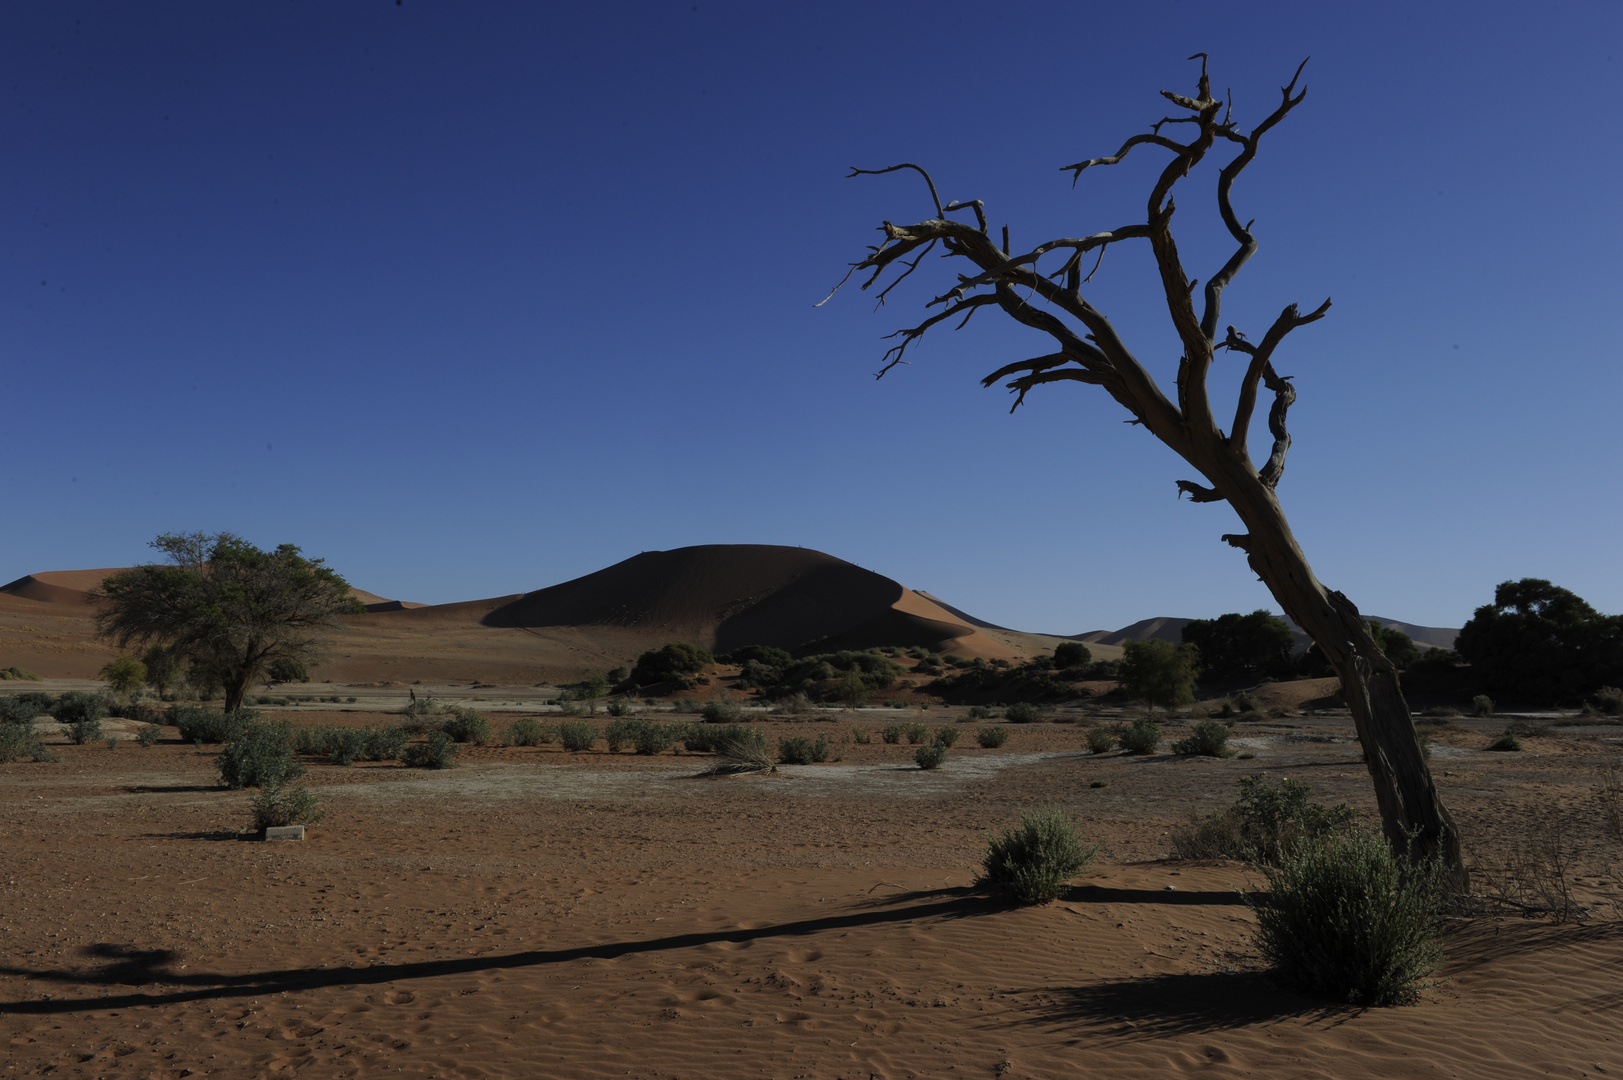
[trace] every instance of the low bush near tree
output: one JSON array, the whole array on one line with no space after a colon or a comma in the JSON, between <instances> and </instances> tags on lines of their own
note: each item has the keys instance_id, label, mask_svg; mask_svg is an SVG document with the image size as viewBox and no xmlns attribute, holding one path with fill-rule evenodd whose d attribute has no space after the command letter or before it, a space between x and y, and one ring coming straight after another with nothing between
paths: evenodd
<instances>
[{"instance_id":1,"label":"low bush near tree","mask_svg":"<svg viewBox=\"0 0 1623 1080\"><path fill-rule=\"evenodd\" d=\"M999 748L1006 744L1009 736L1006 727L980 727L977 731L977 742L983 748Z\"/></svg>"},{"instance_id":2,"label":"low bush near tree","mask_svg":"<svg viewBox=\"0 0 1623 1080\"><path fill-rule=\"evenodd\" d=\"M558 737L564 749L570 752L582 752L590 750L596 743L601 734L598 725L587 721L570 721L558 725Z\"/></svg>"},{"instance_id":3,"label":"low bush near tree","mask_svg":"<svg viewBox=\"0 0 1623 1080\"><path fill-rule=\"evenodd\" d=\"M74 691L70 691L55 699L50 708L50 713L58 722L69 725L89 721L99 721L107 715L107 699L101 695Z\"/></svg>"},{"instance_id":4,"label":"low bush near tree","mask_svg":"<svg viewBox=\"0 0 1623 1080\"><path fill-rule=\"evenodd\" d=\"M556 736L555 729L551 729L551 725L545 725L533 718L525 717L514 721L507 731L506 740L509 746L536 746L553 741Z\"/></svg>"},{"instance_id":5,"label":"low bush near tree","mask_svg":"<svg viewBox=\"0 0 1623 1080\"><path fill-rule=\"evenodd\" d=\"M807 737L788 737L779 740L779 764L803 765L826 762L830 755L829 744L826 735L819 735L815 742Z\"/></svg>"},{"instance_id":6,"label":"low bush near tree","mask_svg":"<svg viewBox=\"0 0 1623 1080\"><path fill-rule=\"evenodd\" d=\"M168 722L178 729L182 741L210 744L226 743L235 739L242 729L257 720L259 714L253 709L243 709L227 713L215 711L199 705L179 704L171 706L168 712Z\"/></svg>"},{"instance_id":7,"label":"low bush near tree","mask_svg":"<svg viewBox=\"0 0 1623 1080\"><path fill-rule=\"evenodd\" d=\"M920 746L914 753L914 761L921 770L933 770L938 768L943 764L948 752L947 747L939 743L932 743L928 745Z\"/></svg>"},{"instance_id":8,"label":"low bush near tree","mask_svg":"<svg viewBox=\"0 0 1623 1080\"><path fill-rule=\"evenodd\" d=\"M291 726L285 723L253 723L243 726L221 752L216 762L222 784L234 790L280 785L305 773L305 767L293 753Z\"/></svg>"},{"instance_id":9,"label":"low bush near tree","mask_svg":"<svg viewBox=\"0 0 1623 1080\"><path fill-rule=\"evenodd\" d=\"M102 720L98 717L87 717L74 721L68 725L68 737L71 742L77 745L85 745L103 739Z\"/></svg>"},{"instance_id":10,"label":"low bush near tree","mask_svg":"<svg viewBox=\"0 0 1623 1080\"><path fill-rule=\"evenodd\" d=\"M1125 726L1120 732L1118 738L1122 749L1130 754L1150 754L1155 752L1160 740L1160 729L1158 724L1146 719L1138 719Z\"/></svg>"},{"instance_id":11,"label":"low bush near tree","mask_svg":"<svg viewBox=\"0 0 1623 1080\"><path fill-rule=\"evenodd\" d=\"M0 724L30 725L38 716L50 714L54 700L51 695L36 692L21 694L0 696Z\"/></svg>"},{"instance_id":12,"label":"low bush near tree","mask_svg":"<svg viewBox=\"0 0 1623 1080\"><path fill-rule=\"evenodd\" d=\"M1008 722L1023 724L1040 722L1041 714L1037 706L1028 702L1017 702L1007 707L1004 716Z\"/></svg>"},{"instance_id":13,"label":"low bush near tree","mask_svg":"<svg viewBox=\"0 0 1623 1080\"><path fill-rule=\"evenodd\" d=\"M933 739L934 743L950 748L954 746L959 736L959 731L955 726L946 725L936 728Z\"/></svg>"},{"instance_id":14,"label":"low bush near tree","mask_svg":"<svg viewBox=\"0 0 1623 1080\"><path fill-rule=\"evenodd\" d=\"M155 745L161 740L162 726L158 723L146 723L136 732L135 739L140 747L147 748Z\"/></svg>"},{"instance_id":15,"label":"low bush near tree","mask_svg":"<svg viewBox=\"0 0 1623 1080\"><path fill-rule=\"evenodd\" d=\"M1086 742L1091 752L1095 754L1104 754L1115 748L1117 741L1116 734L1104 728L1097 727L1088 730L1086 734Z\"/></svg>"},{"instance_id":16,"label":"low bush near tree","mask_svg":"<svg viewBox=\"0 0 1623 1080\"><path fill-rule=\"evenodd\" d=\"M1039 905L1049 903L1061 894L1065 881L1081 873L1097 854L1097 845L1084 844L1067 814L1056 806L1044 806L1023 814L1017 827L996 836L988 834L988 850L983 860L982 881L1006 891L1021 905Z\"/></svg>"},{"instance_id":17,"label":"low bush near tree","mask_svg":"<svg viewBox=\"0 0 1623 1080\"><path fill-rule=\"evenodd\" d=\"M52 760L52 755L35 731L31 723L0 723L0 765L26 759L43 762Z\"/></svg>"},{"instance_id":18,"label":"low bush near tree","mask_svg":"<svg viewBox=\"0 0 1623 1080\"><path fill-rule=\"evenodd\" d=\"M1239 800L1223 811L1190 821L1190 825L1172 830L1171 840L1179 858L1245 859L1262 865L1275 865L1302 843L1344 833L1355 821L1356 813L1344 803L1328 806L1313 802L1311 787L1288 777L1273 785L1264 773L1241 778Z\"/></svg>"},{"instance_id":19,"label":"low bush near tree","mask_svg":"<svg viewBox=\"0 0 1623 1080\"><path fill-rule=\"evenodd\" d=\"M903 731L910 745L921 745L930 741L931 734L927 724L912 722L902 726Z\"/></svg>"},{"instance_id":20,"label":"low bush near tree","mask_svg":"<svg viewBox=\"0 0 1623 1080\"><path fill-rule=\"evenodd\" d=\"M484 746L489 743L491 732L488 720L475 710L466 708L454 708L449 710L441 729L456 742L478 746Z\"/></svg>"},{"instance_id":21,"label":"low bush near tree","mask_svg":"<svg viewBox=\"0 0 1623 1080\"><path fill-rule=\"evenodd\" d=\"M1440 924L1445 896L1446 871L1440 863L1416 864L1398 858L1384 838L1357 828L1348 834L1328 833L1306 840L1287 852L1277 865L1266 868L1267 895L1245 897L1257 917L1256 944L1282 983L1309 994L1366 1007L1406 1004L1415 1000L1441 961Z\"/></svg>"}]
</instances>

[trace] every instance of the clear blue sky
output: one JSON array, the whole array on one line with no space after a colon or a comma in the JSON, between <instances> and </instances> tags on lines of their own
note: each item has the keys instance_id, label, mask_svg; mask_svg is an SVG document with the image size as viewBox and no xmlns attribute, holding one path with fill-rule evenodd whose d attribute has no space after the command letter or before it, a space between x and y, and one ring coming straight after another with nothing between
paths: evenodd
<instances>
[{"instance_id":1,"label":"clear blue sky","mask_svg":"<svg viewBox=\"0 0 1623 1080\"><path fill-rule=\"evenodd\" d=\"M1304 55L1308 99L1273 133L1235 191L1262 249L1226 296L1225 318L1256 338L1285 303L1336 302L1328 319L1296 332L1275 362L1300 388L1282 499L1319 577L1373 614L1457 626L1506 578L1546 576L1609 612L1623 611L1619 469L1623 466L1619 142L1612 134L1623 14L1620 4L696 4L20 3L0 12L0 576L144 561L158 532L232 530L264 546L293 541L375 593L432 603L553 585L645 550L724 541L806 545L852 560L1002 624L1068 634L1160 615L1204 616L1275 605L1220 534L1235 527L1227 508L1176 501L1173 481L1193 475L1094 387L1047 387L1016 414L978 376L1047 346L997 316L936 337L876 384L882 335L914 321L953 265L929 262L883 311L853 287L814 309L882 221L931 217L921 184L905 176L845 180L847 168L913 160L931 167L945 198L980 198L1018 246L1134 221L1162 157L1151 148L1072 187L1059 165L1113 149L1166 112L1158 90L1193 91L1199 49L1246 126L1263 117ZM1164 383L1178 354L1145 252L1111 252L1091 294ZM1225 257L1206 171L1179 198L1180 242L1192 275L1205 279Z\"/></svg>"}]
</instances>

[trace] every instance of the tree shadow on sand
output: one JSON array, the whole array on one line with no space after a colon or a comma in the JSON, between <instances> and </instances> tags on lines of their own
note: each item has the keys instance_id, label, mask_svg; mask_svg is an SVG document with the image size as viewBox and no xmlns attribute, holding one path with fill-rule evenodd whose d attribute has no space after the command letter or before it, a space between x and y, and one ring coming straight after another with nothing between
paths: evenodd
<instances>
[{"instance_id":1,"label":"tree shadow on sand","mask_svg":"<svg viewBox=\"0 0 1623 1080\"><path fill-rule=\"evenodd\" d=\"M311 967L233 974L173 970L172 964L180 955L166 950L134 950L106 943L88 946L82 954L108 962L87 970L33 969L10 963L0 963L0 974L79 987L152 986L164 988L153 993L89 994L82 997L0 1001L0 1015L45 1014L164 1005L203 1000L241 998L335 987L351 987L479 972L525 968L695 948L718 943L742 943L775 938L791 938L864 926L906 923L930 919L961 918L1004 910L1007 906L969 889L941 889L888 900L856 912L754 927L604 943L565 949L525 951L501 955L397 963L376 963L366 967Z\"/></svg>"}]
</instances>

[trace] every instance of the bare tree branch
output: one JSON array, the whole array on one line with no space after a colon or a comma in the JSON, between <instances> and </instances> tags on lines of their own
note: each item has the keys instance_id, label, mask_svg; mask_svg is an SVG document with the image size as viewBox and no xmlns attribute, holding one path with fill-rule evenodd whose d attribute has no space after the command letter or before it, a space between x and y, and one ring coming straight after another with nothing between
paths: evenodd
<instances>
[{"instance_id":1,"label":"bare tree branch","mask_svg":"<svg viewBox=\"0 0 1623 1080\"><path fill-rule=\"evenodd\" d=\"M1224 501L1224 497L1214 489L1186 480L1179 480L1175 482L1181 496L1185 494L1189 495L1191 502L1198 503Z\"/></svg>"},{"instance_id":2,"label":"bare tree branch","mask_svg":"<svg viewBox=\"0 0 1623 1080\"><path fill-rule=\"evenodd\" d=\"M876 170L867 170L853 166L846 178L853 178L860 175L880 175L904 169L911 169L919 173L925 180L929 188L938 218L944 217L944 211L935 184L927 171L919 165L911 163L902 163L885 168Z\"/></svg>"},{"instance_id":3,"label":"bare tree branch","mask_svg":"<svg viewBox=\"0 0 1623 1080\"><path fill-rule=\"evenodd\" d=\"M1284 469L1285 458L1291 444L1291 438L1286 427L1286 416L1289 408L1296 398L1296 392L1288 377L1280 377L1274 371L1271 364L1264 364L1263 376L1265 384L1277 396L1269 414L1269 426L1274 442L1270 457L1258 473L1260 481L1270 489L1276 488Z\"/></svg>"},{"instance_id":4,"label":"bare tree branch","mask_svg":"<svg viewBox=\"0 0 1623 1080\"><path fill-rule=\"evenodd\" d=\"M1222 347L1250 355L1251 361L1240 387L1234 420L1228 439L1229 447L1243 452L1246 448L1250 421L1255 407L1258 383L1264 376L1265 369L1269 369L1272 353L1285 336L1298 327L1322 319L1332 304L1328 297L1317 309L1305 316L1299 316L1297 304L1288 305L1277 318L1259 344L1253 345L1230 325Z\"/></svg>"},{"instance_id":5,"label":"bare tree branch","mask_svg":"<svg viewBox=\"0 0 1623 1080\"><path fill-rule=\"evenodd\" d=\"M875 375L876 379L881 378L894 367L904 362L903 355L908 347L920 338L933 326L960 313L966 313L964 323L960 323L960 329L974 313L974 309L998 302L998 297L989 294L972 297L935 314L917 326L890 334L886 338L903 337L903 342L887 350L882 359L882 369Z\"/></svg>"}]
</instances>

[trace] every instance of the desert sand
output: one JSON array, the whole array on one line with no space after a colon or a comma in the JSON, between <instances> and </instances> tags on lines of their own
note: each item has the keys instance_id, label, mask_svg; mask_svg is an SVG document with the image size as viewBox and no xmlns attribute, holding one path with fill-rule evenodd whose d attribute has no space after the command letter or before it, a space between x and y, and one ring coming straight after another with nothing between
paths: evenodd
<instances>
[{"instance_id":1,"label":"desert sand","mask_svg":"<svg viewBox=\"0 0 1623 1080\"><path fill-rule=\"evenodd\" d=\"M330 814L302 843L247 842L245 794L216 787L215 748L184 745L56 746L63 761L0 767L5 864L0 877L0 1018L6 1075L86 1076L1027 1077L1117 1076L1432 1077L1606 1076L1623 1070L1623 937L1615 846L1596 807L1595 769L1623 734L1618 727L1555 729L1515 755L1483 750L1497 726L1467 723L1441 731L1433 765L1476 859L1559 833L1587 921L1557 926L1547 919L1487 915L1451 922L1442 980L1416 1006L1368 1011L1301 997L1270 984L1251 941L1251 917L1237 890L1261 883L1246 865L1171 860L1169 830L1233 799L1237 777L1256 770L1304 779L1321 795L1373 811L1347 718L1301 717L1240 723L1235 736L1254 760L1095 756L1083 749L1084 726L1109 717L1013 726L1005 748L978 750L958 710L868 710L767 722L769 734L846 734L899 718L960 725L966 733L938 773L915 769L908 745L845 745L839 762L722 779L698 778L704 755L567 754L556 747L468 749L454 771L312 764L309 780ZM1103 850L1056 904L1013 909L973 885L986 833L1045 801L1063 805ZM298 722L376 722L396 699L359 687L357 711L296 714ZM481 691L499 726L527 709L490 687Z\"/></svg>"}]
</instances>

